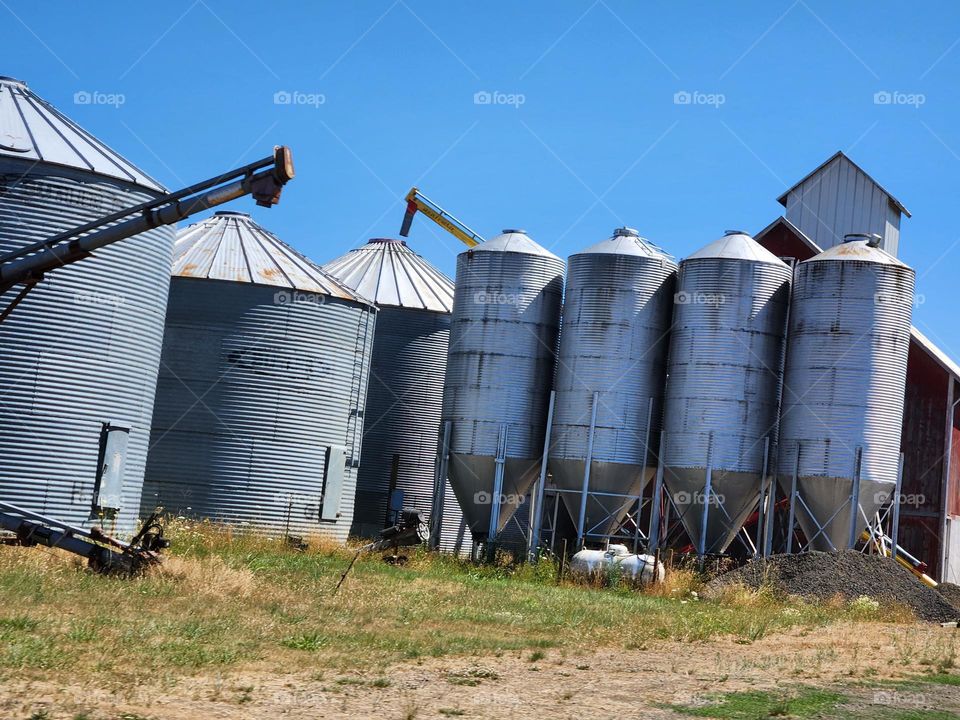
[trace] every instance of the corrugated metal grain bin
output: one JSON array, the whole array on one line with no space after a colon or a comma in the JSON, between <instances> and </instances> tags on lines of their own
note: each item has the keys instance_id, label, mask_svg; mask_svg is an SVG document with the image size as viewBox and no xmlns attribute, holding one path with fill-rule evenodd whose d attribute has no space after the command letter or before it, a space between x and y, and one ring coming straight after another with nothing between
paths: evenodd
<instances>
[{"instance_id":1,"label":"corrugated metal grain bin","mask_svg":"<svg viewBox=\"0 0 960 720\"><path fill-rule=\"evenodd\" d=\"M0 326L0 498L75 525L90 525L92 516L118 534L133 531L138 515L163 330L174 229L166 226L102 250L84 261L48 274ZM10 251L163 194L160 185L17 81L0 77L0 252ZM20 289L15 287L0 299L5 308Z\"/></svg>"},{"instance_id":2,"label":"corrugated metal grain bin","mask_svg":"<svg viewBox=\"0 0 960 720\"><path fill-rule=\"evenodd\" d=\"M320 535L344 542L351 526L375 318L375 307L242 213L221 212L180 232L175 247L162 359L143 499L144 513L159 505L172 512L234 524L268 534Z\"/></svg>"},{"instance_id":3,"label":"corrugated metal grain bin","mask_svg":"<svg viewBox=\"0 0 960 720\"><path fill-rule=\"evenodd\" d=\"M796 469L798 493L817 520L798 502L795 517L815 549L847 548L850 540L850 504L858 447L861 451L859 503L868 519L886 502L895 487L898 468L914 289L914 270L873 244L879 239L849 234L844 242L798 264L791 313L781 426L780 484L788 492ZM867 525L861 514L855 536Z\"/></svg>"},{"instance_id":4,"label":"corrugated metal grain bin","mask_svg":"<svg viewBox=\"0 0 960 720\"><path fill-rule=\"evenodd\" d=\"M791 268L744 233L732 231L680 262L670 346L664 416L664 481L682 515L683 523L696 548L702 541L706 553L722 553L734 537L758 498L766 448L772 449L777 441L778 402L791 274ZM711 493L705 492L709 468ZM702 525L705 508L707 523Z\"/></svg>"},{"instance_id":5,"label":"corrugated metal grain bin","mask_svg":"<svg viewBox=\"0 0 960 720\"><path fill-rule=\"evenodd\" d=\"M517 229L508 231L458 255L455 293L442 419L452 421L449 470L449 481L475 539L484 540L488 535L498 454L503 460L502 500L497 525L501 530L519 507L538 474L543 446L548 401L554 373L563 286L564 262Z\"/></svg>"},{"instance_id":6,"label":"corrugated metal grain bin","mask_svg":"<svg viewBox=\"0 0 960 720\"><path fill-rule=\"evenodd\" d=\"M407 246L403 240L375 239L326 264L323 268L353 290L376 302L379 309L364 423L363 458L358 474L353 533L371 537L395 520L395 511L404 506L419 509L429 518L433 499L433 485L454 290L453 282ZM452 492L448 490L445 510L446 542L440 542L443 549L454 550L453 531L460 526L461 514Z\"/></svg>"},{"instance_id":7,"label":"corrugated metal grain bin","mask_svg":"<svg viewBox=\"0 0 960 720\"><path fill-rule=\"evenodd\" d=\"M578 523L588 448L592 455L589 483L590 496L585 507L584 533L602 536L615 530L634 501L626 499L622 495L639 495L656 468L670 326L677 263L630 228L618 228L612 237L569 257L566 289L555 390L556 397L549 465L556 486L565 491L562 498L574 522ZM589 440L595 394L597 409L593 443Z\"/></svg>"}]
</instances>

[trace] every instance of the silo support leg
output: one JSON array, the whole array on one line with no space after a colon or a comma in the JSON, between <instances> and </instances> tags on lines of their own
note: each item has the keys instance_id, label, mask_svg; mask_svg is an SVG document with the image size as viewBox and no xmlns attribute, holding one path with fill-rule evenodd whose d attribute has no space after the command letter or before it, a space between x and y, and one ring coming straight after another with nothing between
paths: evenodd
<instances>
[{"instance_id":1,"label":"silo support leg","mask_svg":"<svg viewBox=\"0 0 960 720\"><path fill-rule=\"evenodd\" d=\"M648 553L654 553L659 547L661 536L661 513L663 489L664 468L663 464L662 455L664 445L665 431L661 431L660 436L660 451L658 455L657 467L653 492L651 501L652 505L651 510L650 526L648 546Z\"/></svg>"},{"instance_id":2,"label":"silo support leg","mask_svg":"<svg viewBox=\"0 0 960 720\"><path fill-rule=\"evenodd\" d=\"M577 527L578 534L577 545L578 549L582 548L585 540L585 524L586 510L589 491L590 472L593 458L593 448L599 400L599 392L594 392L592 399L591 421L589 431L580 506Z\"/></svg>"},{"instance_id":3,"label":"silo support leg","mask_svg":"<svg viewBox=\"0 0 960 720\"><path fill-rule=\"evenodd\" d=\"M859 501L861 485L860 479L862 463L862 448L858 446L855 452L855 462L850 499L850 519L849 530L848 549L853 549L856 545L858 533L857 532L857 527L861 510Z\"/></svg>"},{"instance_id":4,"label":"silo support leg","mask_svg":"<svg viewBox=\"0 0 960 720\"><path fill-rule=\"evenodd\" d=\"M904 460L904 454L900 453L898 465L898 470L896 484L893 499L891 539L891 555L892 559L897 560L898 552L899 526L902 485L902 479Z\"/></svg>"},{"instance_id":5,"label":"silo support leg","mask_svg":"<svg viewBox=\"0 0 960 720\"><path fill-rule=\"evenodd\" d=\"M796 514L797 488L800 464L801 445L798 440L797 444L795 462L791 481L787 527L786 546L785 550L787 554L793 553L793 539Z\"/></svg>"},{"instance_id":6,"label":"silo support leg","mask_svg":"<svg viewBox=\"0 0 960 720\"><path fill-rule=\"evenodd\" d=\"M543 509L546 478L548 469L548 459L551 440L553 419L556 395L555 391L550 392L547 420L539 478L533 497L533 504L531 508L530 529L530 535L528 543L528 557L530 561L536 561L541 539L543 520Z\"/></svg>"},{"instance_id":7,"label":"silo support leg","mask_svg":"<svg viewBox=\"0 0 960 720\"><path fill-rule=\"evenodd\" d=\"M499 432L497 455L495 459L495 471L493 487L493 491L490 498L491 512L486 541L489 561L494 559L499 528L499 519L501 503L503 498L503 487L508 435L508 428L507 424L501 424Z\"/></svg>"},{"instance_id":8,"label":"silo support leg","mask_svg":"<svg viewBox=\"0 0 960 720\"><path fill-rule=\"evenodd\" d=\"M428 545L430 549L437 549L441 541L443 518L445 510L445 495L449 464L449 450L452 425L451 421L445 421L442 426L436 476L434 482L433 505L431 511L431 531Z\"/></svg>"}]
</instances>

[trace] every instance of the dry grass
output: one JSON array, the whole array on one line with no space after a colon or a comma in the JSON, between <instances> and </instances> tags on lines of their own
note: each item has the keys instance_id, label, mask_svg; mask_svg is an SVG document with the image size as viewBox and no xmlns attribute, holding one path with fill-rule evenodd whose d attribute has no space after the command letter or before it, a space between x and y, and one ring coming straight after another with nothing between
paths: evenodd
<instances>
[{"instance_id":1,"label":"dry grass","mask_svg":"<svg viewBox=\"0 0 960 720\"><path fill-rule=\"evenodd\" d=\"M132 580L100 577L82 568L72 557L41 549L0 548L0 676L39 677L68 668L79 677L90 675L120 684L145 673L175 677L224 668L296 668L318 672L333 668L385 667L393 662L443 656L487 656L602 647L639 650L660 642L702 643L723 637L750 644L767 635L795 628L808 630L841 620L871 620L844 604L814 605L776 598L763 590L727 589L719 599L700 600L697 575L684 569L670 572L664 585L641 592L619 584L606 589L558 583L552 564L479 566L414 550L406 567L389 566L376 557L361 557L339 594L332 593L354 550L313 542L308 552L298 552L281 541L259 538L203 523L176 522L171 527L173 550L161 569Z\"/></svg>"}]
</instances>

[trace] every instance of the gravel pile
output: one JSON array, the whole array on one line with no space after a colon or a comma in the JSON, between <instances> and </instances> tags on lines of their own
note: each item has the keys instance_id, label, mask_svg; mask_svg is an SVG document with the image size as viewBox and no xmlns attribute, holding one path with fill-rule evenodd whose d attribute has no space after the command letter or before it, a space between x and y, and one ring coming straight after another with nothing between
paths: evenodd
<instances>
[{"instance_id":1,"label":"gravel pile","mask_svg":"<svg viewBox=\"0 0 960 720\"><path fill-rule=\"evenodd\" d=\"M955 607L960 609L960 586L950 583L940 583L937 589L943 597Z\"/></svg>"},{"instance_id":2,"label":"gravel pile","mask_svg":"<svg viewBox=\"0 0 960 720\"><path fill-rule=\"evenodd\" d=\"M732 584L740 584L755 588L765 584L771 586L784 593L812 600L826 600L839 595L849 600L864 596L883 602L896 602L909 606L920 619L935 622L946 622L960 619L960 611L941 593L921 583L915 576L892 559L876 555L867 555L854 551L812 552L800 554L771 556L767 561L757 560L719 576L708 584L707 591Z\"/></svg>"}]
</instances>

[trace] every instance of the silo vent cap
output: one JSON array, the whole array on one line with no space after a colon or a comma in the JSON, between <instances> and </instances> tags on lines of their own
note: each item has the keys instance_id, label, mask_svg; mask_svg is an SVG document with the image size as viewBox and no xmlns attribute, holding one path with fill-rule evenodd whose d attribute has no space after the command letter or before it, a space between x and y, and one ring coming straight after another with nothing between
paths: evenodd
<instances>
[{"instance_id":1,"label":"silo vent cap","mask_svg":"<svg viewBox=\"0 0 960 720\"><path fill-rule=\"evenodd\" d=\"M27 87L27 82L8 76L0 76L0 82L14 84L18 85L22 87Z\"/></svg>"},{"instance_id":2,"label":"silo vent cap","mask_svg":"<svg viewBox=\"0 0 960 720\"><path fill-rule=\"evenodd\" d=\"M526 230L522 229L515 229L509 228L511 229L504 229L501 234L526 234Z\"/></svg>"},{"instance_id":3,"label":"silo vent cap","mask_svg":"<svg viewBox=\"0 0 960 720\"><path fill-rule=\"evenodd\" d=\"M369 239L367 244L398 244L402 246L406 246L406 241L401 239L387 238L373 238Z\"/></svg>"},{"instance_id":4,"label":"silo vent cap","mask_svg":"<svg viewBox=\"0 0 960 720\"><path fill-rule=\"evenodd\" d=\"M749 233L743 230L729 229L724 231L724 236L739 235L749 235Z\"/></svg>"},{"instance_id":5,"label":"silo vent cap","mask_svg":"<svg viewBox=\"0 0 960 720\"><path fill-rule=\"evenodd\" d=\"M640 237L638 230L628 227L621 227L614 230L614 237Z\"/></svg>"},{"instance_id":6,"label":"silo vent cap","mask_svg":"<svg viewBox=\"0 0 960 720\"><path fill-rule=\"evenodd\" d=\"M883 238L879 234L873 233L847 233L843 239L844 243L860 241L866 241L867 247L879 247Z\"/></svg>"},{"instance_id":7,"label":"silo vent cap","mask_svg":"<svg viewBox=\"0 0 960 720\"><path fill-rule=\"evenodd\" d=\"M236 217L245 217L249 218L251 214L247 213L238 211L218 211L214 213L214 216L225 217L233 216Z\"/></svg>"}]
</instances>

